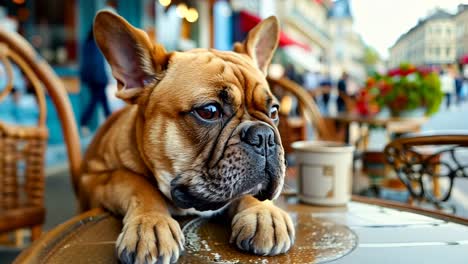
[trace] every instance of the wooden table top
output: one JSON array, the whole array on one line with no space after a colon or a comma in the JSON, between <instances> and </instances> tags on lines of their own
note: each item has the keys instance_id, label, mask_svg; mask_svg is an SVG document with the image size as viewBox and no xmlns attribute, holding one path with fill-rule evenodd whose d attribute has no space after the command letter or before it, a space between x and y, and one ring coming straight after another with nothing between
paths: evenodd
<instances>
[{"instance_id":1,"label":"wooden table top","mask_svg":"<svg viewBox=\"0 0 468 264\"><path fill-rule=\"evenodd\" d=\"M299 203L295 197L282 197L278 204L289 212L296 221L297 237L295 247L284 255L273 257L261 257L239 252L222 242L224 232L228 235L229 228L224 229L220 224L214 225L207 222L202 233L208 233L207 240L197 240L205 252L194 253L192 247L186 243L186 251L178 263L319 263L320 261L333 259L330 263L338 264L345 263L426 263L467 263L468 255L468 220L423 210L401 204L357 197L345 207L321 207ZM97 209L77 216L47 233L19 256L15 263L116 263L115 252L115 240L121 228L120 219ZM186 227L201 219L187 218L179 219L187 238ZM314 226L315 221L320 226L325 227L325 232L305 231L304 226ZM333 251L342 254L328 259L321 254ZM306 242L318 236L322 236L321 240L326 243ZM202 260L203 254L212 258ZM308 247L312 250L304 251L304 247ZM209 234L217 232L222 235ZM231 252L228 255L224 250Z\"/></svg>"},{"instance_id":2,"label":"wooden table top","mask_svg":"<svg viewBox=\"0 0 468 264\"><path fill-rule=\"evenodd\" d=\"M383 117L378 115L366 116L360 115L356 113L349 113L345 112L347 113L342 113L332 114L324 116L325 119L332 120L344 123L348 123L355 122L365 124L380 126L385 126L391 123L396 123L394 122L402 123L409 122L413 124L413 125L417 123L422 125L426 120L427 122L427 117Z\"/></svg>"}]
</instances>

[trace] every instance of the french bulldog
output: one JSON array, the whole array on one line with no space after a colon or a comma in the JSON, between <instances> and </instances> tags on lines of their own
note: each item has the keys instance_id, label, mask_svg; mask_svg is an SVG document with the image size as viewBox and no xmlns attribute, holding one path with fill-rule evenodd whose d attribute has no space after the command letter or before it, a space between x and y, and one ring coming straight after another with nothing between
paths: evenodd
<instances>
[{"instance_id":1,"label":"french bulldog","mask_svg":"<svg viewBox=\"0 0 468 264\"><path fill-rule=\"evenodd\" d=\"M127 102L127 106L111 115L97 132L86 153L79 182L79 198L82 211L99 206L123 216L123 228L116 242L117 257L124 263L175 263L184 249L184 237L179 224L171 216L187 214L212 214L223 210L231 216L232 241L239 249L261 255L277 255L288 251L294 243L295 229L289 215L271 202L279 196L283 186L285 171L284 153L277 127L278 119L278 102L271 92L266 80L267 68L278 45L279 27L276 17L269 17L251 30L243 43L236 43L233 51L220 51L212 49L197 49L186 52L167 52L164 47L151 41L145 32L134 27L121 17L109 11L100 11L95 18L93 31L97 45L110 65L118 86L117 97Z\"/></svg>"}]
</instances>

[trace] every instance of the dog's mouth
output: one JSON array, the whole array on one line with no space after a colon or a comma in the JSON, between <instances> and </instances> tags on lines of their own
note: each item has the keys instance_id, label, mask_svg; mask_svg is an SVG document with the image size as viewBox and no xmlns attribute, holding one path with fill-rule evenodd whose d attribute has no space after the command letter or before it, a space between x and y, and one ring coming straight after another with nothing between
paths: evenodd
<instances>
[{"instance_id":1,"label":"dog's mouth","mask_svg":"<svg viewBox=\"0 0 468 264\"><path fill-rule=\"evenodd\" d=\"M226 206L231 202L245 195L252 195L260 201L275 199L278 195L281 183L269 177L269 178L261 183L256 184L255 186L224 201L214 200L217 198L213 196L213 200L205 198L203 194L197 193L193 193L188 186L181 184L172 184L171 189L171 194L172 200L177 207L184 209L194 208L199 211L218 210Z\"/></svg>"},{"instance_id":2,"label":"dog's mouth","mask_svg":"<svg viewBox=\"0 0 468 264\"><path fill-rule=\"evenodd\" d=\"M217 210L222 208L230 203L230 201L221 201L223 202L215 201L211 201L192 194L187 186L183 185L175 185L177 186L172 186L171 190L171 194L172 200L177 207L184 209L194 208L195 210L200 211Z\"/></svg>"}]
</instances>

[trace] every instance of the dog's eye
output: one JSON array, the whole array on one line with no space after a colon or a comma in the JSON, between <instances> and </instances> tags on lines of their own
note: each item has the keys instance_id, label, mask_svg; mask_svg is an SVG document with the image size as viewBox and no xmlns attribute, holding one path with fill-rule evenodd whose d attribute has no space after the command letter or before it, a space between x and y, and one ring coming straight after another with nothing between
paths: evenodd
<instances>
[{"instance_id":1,"label":"dog's eye","mask_svg":"<svg viewBox=\"0 0 468 264\"><path fill-rule=\"evenodd\" d=\"M273 106L270 110L270 118L274 121L278 120L279 116L278 110L278 106L274 105L276 106Z\"/></svg>"},{"instance_id":2,"label":"dog's eye","mask_svg":"<svg viewBox=\"0 0 468 264\"><path fill-rule=\"evenodd\" d=\"M222 113L220 108L219 105L215 104L209 104L195 109L194 111L199 118L206 121L214 121L219 119L222 117Z\"/></svg>"}]
</instances>

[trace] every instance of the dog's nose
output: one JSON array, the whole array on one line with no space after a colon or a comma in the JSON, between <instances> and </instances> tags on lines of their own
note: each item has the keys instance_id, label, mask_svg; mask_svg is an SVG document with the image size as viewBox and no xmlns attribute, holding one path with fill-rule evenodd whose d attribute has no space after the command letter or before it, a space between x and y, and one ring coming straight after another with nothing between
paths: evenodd
<instances>
[{"instance_id":1,"label":"dog's nose","mask_svg":"<svg viewBox=\"0 0 468 264\"><path fill-rule=\"evenodd\" d=\"M275 146L274 133L273 129L266 125L262 124L256 124L251 126L250 126L244 130L241 136L241 140L246 143L252 146L257 150L261 151L263 153L270 147Z\"/></svg>"}]
</instances>

